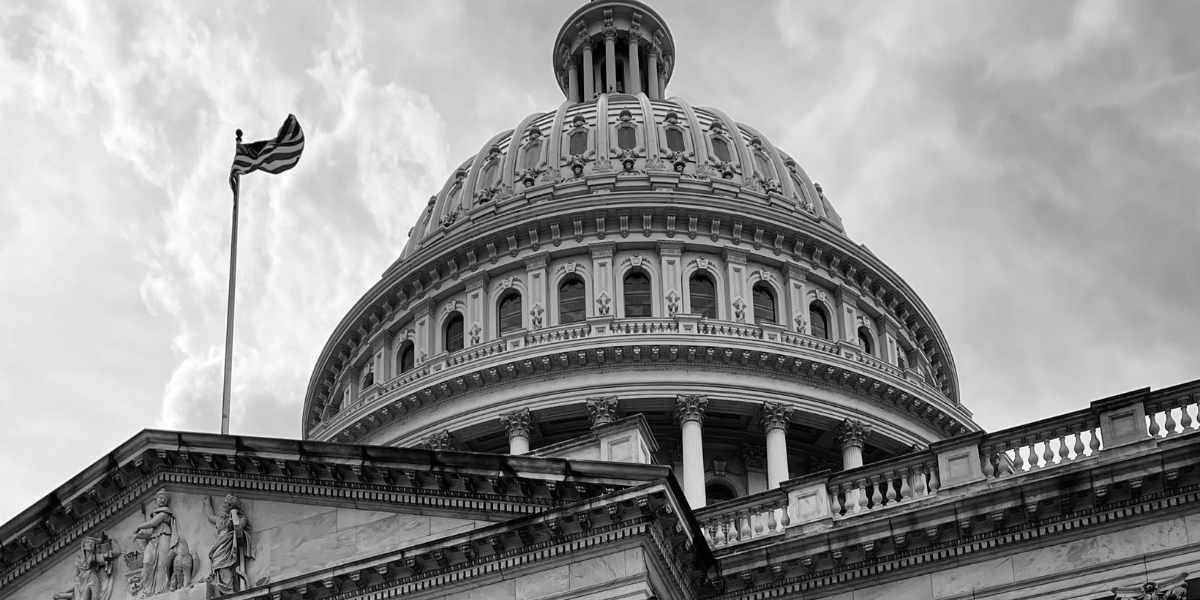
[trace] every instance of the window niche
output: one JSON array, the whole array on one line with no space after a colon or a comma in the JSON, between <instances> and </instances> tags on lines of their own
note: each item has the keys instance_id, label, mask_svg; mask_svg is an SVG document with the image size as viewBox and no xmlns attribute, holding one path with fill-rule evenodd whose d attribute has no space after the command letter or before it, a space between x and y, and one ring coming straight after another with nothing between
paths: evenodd
<instances>
[{"instance_id":1,"label":"window niche","mask_svg":"<svg viewBox=\"0 0 1200 600\"><path fill-rule=\"evenodd\" d=\"M754 312L754 320L755 324L760 324L764 322L771 324L777 323L777 312L775 294L769 285L763 282L759 282L752 288Z\"/></svg>"},{"instance_id":2,"label":"window niche","mask_svg":"<svg viewBox=\"0 0 1200 600\"><path fill-rule=\"evenodd\" d=\"M716 287L711 276L707 272L698 271L689 277L689 298L691 313L710 319L717 319L717 302Z\"/></svg>"},{"instance_id":3,"label":"window niche","mask_svg":"<svg viewBox=\"0 0 1200 600\"><path fill-rule=\"evenodd\" d=\"M518 290L509 289L501 298L498 304L498 333L502 336L512 332L521 330L523 326L522 296Z\"/></svg>"},{"instance_id":4,"label":"window niche","mask_svg":"<svg viewBox=\"0 0 1200 600\"><path fill-rule=\"evenodd\" d=\"M586 286L582 278L577 275L569 275L560 282L558 289L559 325L582 322L586 319Z\"/></svg>"},{"instance_id":5,"label":"window niche","mask_svg":"<svg viewBox=\"0 0 1200 600\"><path fill-rule=\"evenodd\" d=\"M810 303L809 308L810 331L812 336L827 340L830 340L829 314L819 303L814 301Z\"/></svg>"},{"instance_id":6,"label":"window niche","mask_svg":"<svg viewBox=\"0 0 1200 600\"><path fill-rule=\"evenodd\" d=\"M639 268L633 268L623 277L624 316L628 318L652 316L652 304L651 281L650 276L643 270Z\"/></svg>"},{"instance_id":7,"label":"window niche","mask_svg":"<svg viewBox=\"0 0 1200 600\"><path fill-rule=\"evenodd\" d=\"M443 337L444 351L452 353L462 350L465 346L464 341L464 319L461 312L455 311L446 319L443 329Z\"/></svg>"},{"instance_id":8,"label":"window niche","mask_svg":"<svg viewBox=\"0 0 1200 600\"><path fill-rule=\"evenodd\" d=\"M397 354L397 373L404 374L412 371L415 365L415 344L410 340L406 340L401 345Z\"/></svg>"}]
</instances>

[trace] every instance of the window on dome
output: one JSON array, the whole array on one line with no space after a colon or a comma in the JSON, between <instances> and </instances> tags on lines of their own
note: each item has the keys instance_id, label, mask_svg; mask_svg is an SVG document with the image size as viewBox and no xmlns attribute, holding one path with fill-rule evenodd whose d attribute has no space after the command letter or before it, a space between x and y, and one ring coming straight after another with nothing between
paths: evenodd
<instances>
[{"instance_id":1,"label":"window on dome","mask_svg":"<svg viewBox=\"0 0 1200 600\"><path fill-rule=\"evenodd\" d=\"M768 158L759 152L753 152L753 158L756 170L764 177L769 178L774 178L774 171L768 160Z\"/></svg>"},{"instance_id":2,"label":"window on dome","mask_svg":"<svg viewBox=\"0 0 1200 600\"><path fill-rule=\"evenodd\" d=\"M519 330L522 328L522 301L521 294L515 290L511 290L500 300L498 313L499 331L500 335Z\"/></svg>"},{"instance_id":3,"label":"window on dome","mask_svg":"<svg viewBox=\"0 0 1200 600\"><path fill-rule=\"evenodd\" d=\"M874 350L873 337L870 332L866 327L859 327L858 332L858 340L864 352L869 355L873 355L875 354Z\"/></svg>"},{"instance_id":4,"label":"window on dome","mask_svg":"<svg viewBox=\"0 0 1200 600\"><path fill-rule=\"evenodd\" d=\"M646 273L640 270L632 270L624 277L624 308L626 317L652 317L652 307L650 278Z\"/></svg>"},{"instance_id":5,"label":"window on dome","mask_svg":"<svg viewBox=\"0 0 1200 600\"><path fill-rule=\"evenodd\" d=\"M464 320L462 314L458 312L454 312L447 320L444 329L444 348L446 352L455 352L464 349Z\"/></svg>"},{"instance_id":6,"label":"window on dome","mask_svg":"<svg viewBox=\"0 0 1200 600\"><path fill-rule=\"evenodd\" d=\"M672 128L666 129L666 137L667 147L674 152L682 152L686 150L686 147L682 130Z\"/></svg>"},{"instance_id":7,"label":"window on dome","mask_svg":"<svg viewBox=\"0 0 1200 600\"><path fill-rule=\"evenodd\" d=\"M827 340L830 339L828 317L824 309L814 302L809 306L809 316L811 331L811 335Z\"/></svg>"},{"instance_id":8,"label":"window on dome","mask_svg":"<svg viewBox=\"0 0 1200 600\"><path fill-rule=\"evenodd\" d=\"M689 297L692 314L696 314L706 318L717 319L716 291L712 279L707 273L697 272L690 277L689 284Z\"/></svg>"},{"instance_id":9,"label":"window on dome","mask_svg":"<svg viewBox=\"0 0 1200 600\"><path fill-rule=\"evenodd\" d=\"M496 187L499 182L499 176L500 172L498 160L494 160L485 166L482 173L482 189L488 189ZM483 195L482 200L484 203L491 198L487 195Z\"/></svg>"},{"instance_id":10,"label":"window on dome","mask_svg":"<svg viewBox=\"0 0 1200 600\"><path fill-rule=\"evenodd\" d=\"M407 341L402 344L399 354L398 365L398 371L402 374L412 370L415 364L415 347L412 341Z\"/></svg>"},{"instance_id":11,"label":"window on dome","mask_svg":"<svg viewBox=\"0 0 1200 600\"><path fill-rule=\"evenodd\" d=\"M572 276L563 280L559 286L559 324L566 324L585 321L586 317L585 284L578 276Z\"/></svg>"},{"instance_id":12,"label":"window on dome","mask_svg":"<svg viewBox=\"0 0 1200 600\"><path fill-rule=\"evenodd\" d=\"M572 155L582 155L587 152L588 136L587 131L580 130L572 133L569 139L569 153Z\"/></svg>"},{"instance_id":13,"label":"window on dome","mask_svg":"<svg viewBox=\"0 0 1200 600\"><path fill-rule=\"evenodd\" d=\"M714 153L721 162L731 162L731 155L729 145L723 138L713 136L711 139Z\"/></svg>"},{"instance_id":14,"label":"window on dome","mask_svg":"<svg viewBox=\"0 0 1200 600\"><path fill-rule=\"evenodd\" d=\"M533 141L524 150L522 169L535 169L540 161L541 147L541 141Z\"/></svg>"},{"instance_id":15,"label":"window on dome","mask_svg":"<svg viewBox=\"0 0 1200 600\"><path fill-rule=\"evenodd\" d=\"M763 322L772 323L776 323L776 308L774 294L768 285L764 283L757 283L753 289L754 315L754 321L756 325Z\"/></svg>"},{"instance_id":16,"label":"window on dome","mask_svg":"<svg viewBox=\"0 0 1200 600\"><path fill-rule=\"evenodd\" d=\"M630 150L636 148L636 133L633 127L626 126L617 128L617 145L622 149Z\"/></svg>"},{"instance_id":17,"label":"window on dome","mask_svg":"<svg viewBox=\"0 0 1200 600\"><path fill-rule=\"evenodd\" d=\"M706 485L705 492L705 496L708 503L722 502L736 499L738 494L727 484L720 482L711 482Z\"/></svg>"}]
</instances>

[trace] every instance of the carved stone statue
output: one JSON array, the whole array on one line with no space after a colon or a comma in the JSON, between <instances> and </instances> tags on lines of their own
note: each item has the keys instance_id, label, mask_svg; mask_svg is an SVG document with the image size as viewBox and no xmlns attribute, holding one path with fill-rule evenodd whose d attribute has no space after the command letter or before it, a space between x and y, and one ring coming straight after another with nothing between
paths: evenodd
<instances>
[{"instance_id":1,"label":"carved stone statue","mask_svg":"<svg viewBox=\"0 0 1200 600\"><path fill-rule=\"evenodd\" d=\"M1188 596L1186 580L1189 573L1182 573L1168 579L1157 582L1150 581L1136 585L1113 587L1112 591L1116 600L1186 600Z\"/></svg>"},{"instance_id":2,"label":"carved stone statue","mask_svg":"<svg viewBox=\"0 0 1200 600\"><path fill-rule=\"evenodd\" d=\"M165 490L160 489L155 495L155 508L150 512L148 520L135 529L134 538L146 542L142 555L142 570L140 578L140 595L144 598L185 587L190 584L192 559L189 553L187 542L179 534L175 516L169 506L170 498ZM186 567L186 572L177 577L176 572Z\"/></svg>"},{"instance_id":3,"label":"carved stone statue","mask_svg":"<svg viewBox=\"0 0 1200 600\"><path fill-rule=\"evenodd\" d=\"M216 530L216 542L210 551L211 571L208 581L207 598L213 598L240 591L249 587L248 562L254 558L251 542L251 524L236 496L229 494L223 499L219 513L214 513L209 495L204 497L202 504L206 517Z\"/></svg>"},{"instance_id":4,"label":"carved stone statue","mask_svg":"<svg viewBox=\"0 0 1200 600\"><path fill-rule=\"evenodd\" d=\"M82 542L80 559L75 562L76 575L73 587L69 590L53 594L53 600L109 600L113 590L113 570L112 561L121 553L112 549L112 542L103 531L98 537L85 537Z\"/></svg>"}]
</instances>

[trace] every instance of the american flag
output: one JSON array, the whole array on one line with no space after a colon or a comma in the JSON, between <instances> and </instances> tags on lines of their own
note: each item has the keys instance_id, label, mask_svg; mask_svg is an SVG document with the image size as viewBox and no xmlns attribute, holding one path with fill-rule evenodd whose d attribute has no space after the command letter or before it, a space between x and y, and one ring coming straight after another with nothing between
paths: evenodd
<instances>
[{"instance_id":1,"label":"american flag","mask_svg":"<svg viewBox=\"0 0 1200 600\"><path fill-rule=\"evenodd\" d=\"M274 174L277 174L290 169L298 163L304 147L304 135L299 123L294 115L289 114L279 131L275 139L242 144L238 143L229 181L235 196L238 192L240 175L259 170ZM238 134L239 141L241 133L239 129Z\"/></svg>"}]
</instances>

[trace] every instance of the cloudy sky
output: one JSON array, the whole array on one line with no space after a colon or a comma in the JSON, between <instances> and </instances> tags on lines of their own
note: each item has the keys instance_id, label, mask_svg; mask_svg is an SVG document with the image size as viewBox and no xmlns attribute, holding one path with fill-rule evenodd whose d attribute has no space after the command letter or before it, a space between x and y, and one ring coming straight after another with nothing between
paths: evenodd
<instances>
[{"instance_id":1,"label":"cloudy sky","mask_svg":"<svg viewBox=\"0 0 1200 600\"><path fill-rule=\"evenodd\" d=\"M271 137L289 111L298 115L310 140L300 167L282 176L251 175L243 182L233 433L297 437L304 389L319 350L337 321L397 255L424 200L490 136L562 101L549 69L552 38L577 1L213 2L134 3L20 0L0 3L0 405L0 521L6 520L144 427L218 430L231 197L226 182L236 127L250 140ZM1194 35L1200 4L1192 2L963 2L734 2L658 0L652 3L672 27L679 54L670 92L753 125L798 160L825 188L853 235L905 277L938 316L957 361L964 401L985 429L994 430L1086 406L1093 399L1145 386L1162 387L1200 377L1200 39Z\"/></svg>"}]
</instances>

